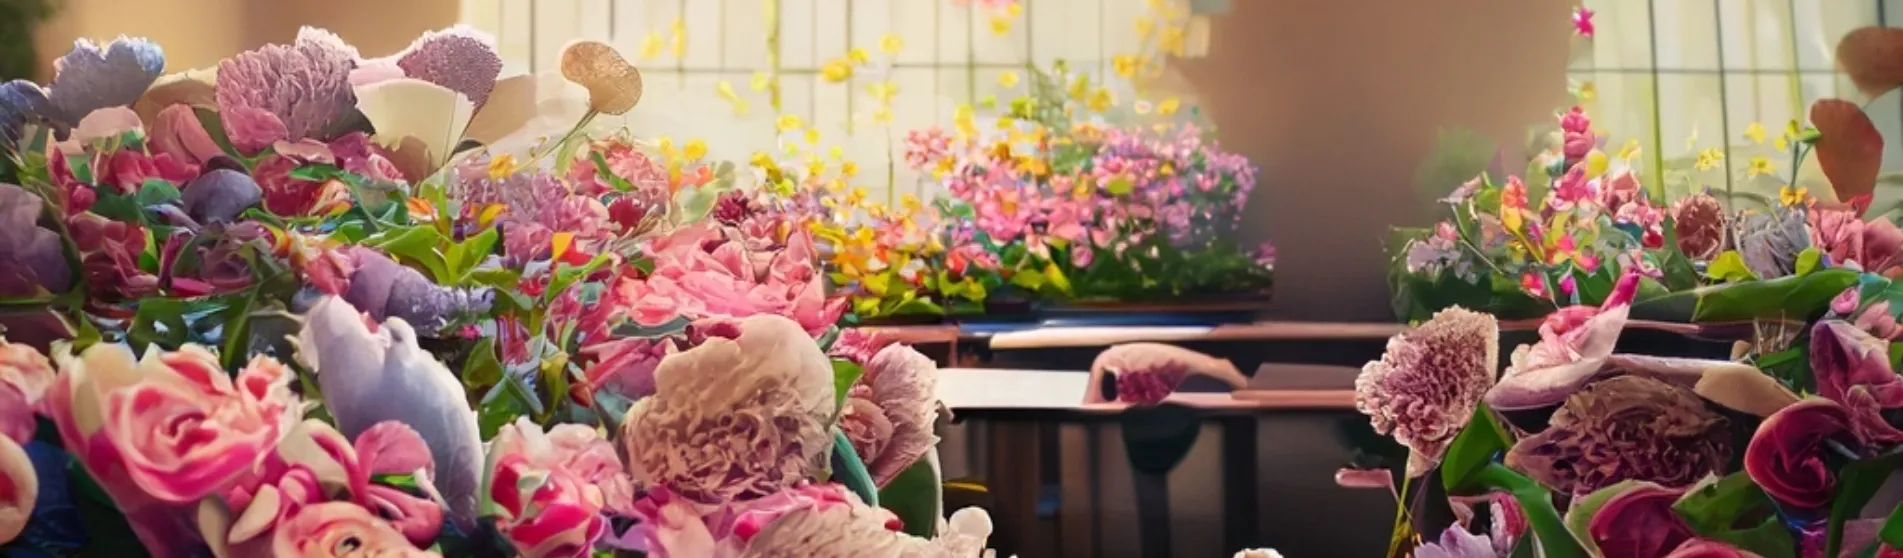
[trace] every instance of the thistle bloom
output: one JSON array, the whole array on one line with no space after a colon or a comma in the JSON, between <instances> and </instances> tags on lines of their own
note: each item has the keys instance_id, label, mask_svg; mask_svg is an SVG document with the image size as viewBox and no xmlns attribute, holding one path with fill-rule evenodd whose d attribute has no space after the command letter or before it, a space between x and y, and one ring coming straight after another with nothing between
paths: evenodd
<instances>
[{"instance_id":1,"label":"thistle bloom","mask_svg":"<svg viewBox=\"0 0 1903 558\"><path fill-rule=\"evenodd\" d=\"M1369 416L1377 432L1390 435L1410 449L1407 473L1411 478L1423 475L1439 462L1448 445L1472 415L1477 402L1493 382L1498 355L1498 325L1492 316L1455 307L1440 311L1426 323L1390 339L1382 359L1366 364L1356 382L1356 408Z\"/></svg>"},{"instance_id":2,"label":"thistle bloom","mask_svg":"<svg viewBox=\"0 0 1903 558\"><path fill-rule=\"evenodd\" d=\"M1626 480L1639 480L1680 487L1693 483L1708 474L1722 472L1732 453L1726 419L1707 408L1707 404L1690 390L1647 377L1629 375L1600 380L1571 395L1550 420L1547 430L1520 439L1506 455L1505 464L1562 493L1580 495Z\"/></svg>"}]
</instances>

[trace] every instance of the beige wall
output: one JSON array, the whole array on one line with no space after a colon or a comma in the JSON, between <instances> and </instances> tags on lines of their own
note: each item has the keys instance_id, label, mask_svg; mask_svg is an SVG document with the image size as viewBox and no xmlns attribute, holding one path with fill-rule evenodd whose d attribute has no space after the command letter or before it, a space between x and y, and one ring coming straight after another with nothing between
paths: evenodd
<instances>
[{"instance_id":1,"label":"beige wall","mask_svg":"<svg viewBox=\"0 0 1903 558\"><path fill-rule=\"evenodd\" d=\"M458 0L63 0L59 13L38 32L37 42L49 66L41 72L50 74L50 61L65 52L75 38L110 39L119 35L146 36L164 46L170 71L211 66L223 58L261 44L291 41L300 26L309 25L330 29L358 47L367 56L379 56L400 50L423 31L449 26L457 20Z\"/></svg>"},{"instance_id":2,"label":"beige wall","mask_svg":"<svg viewBox=\"0 0 1903 558\"><path fill-rule=\"evenodd\" d=\"M1434 217L1417 196L1413 178L1439 127L1465 126L1512 144L1520 143L1527 125L1547 117L1566 100L1564 71L1568 49L1568 1L1558 0L1238 0L1232 13L1216 18L1210 57L1182 61L1179 73L1215 118L1223 142L1263 167L1262 184L1252 206L1254 233L1272 235L1280 248L1277 314L1290 318L1389 320L1381 243L1390 224L1424 225ZM301 24L332 29L373 57L400 49L419 33L455 22L457 0L66 0L67 8L40 38L51 58L76 36L107 38L120 34L149 35L165 46L173 69L201 67L253 45L289 40Z\"/></svg>"},{"instance_id":3,"label":"beige wall","mask_svg":"<svg viewBox=\"0 0 1903 558\"><path fill-rule=\"evenodd\" d=\"M1215 19L1209 58L1182 61L1181 72L1212 115L1225 146L1250 157L1262 167L1262 183L1251 204L1249 223L1276 240L1279 250L1276 314L1285 317L1322 320L1389 320L1382 243L1389 225L1425 225L1434 218L1415 195L1414 176L1440 127L1465 126L1509 144L1523 144L1527 125L1548 117L1567 100L1565 74L1570 33L1567 2L1559 0L1237 0L1231 13Z\"/></svg>"}]
</instances>

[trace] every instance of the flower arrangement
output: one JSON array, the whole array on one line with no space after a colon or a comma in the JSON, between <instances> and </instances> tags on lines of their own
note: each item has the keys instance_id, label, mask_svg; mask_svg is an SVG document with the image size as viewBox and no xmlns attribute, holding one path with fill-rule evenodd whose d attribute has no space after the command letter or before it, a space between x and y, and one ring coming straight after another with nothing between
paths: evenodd
<instances>
[{"instance_id":1,"label":"flower arrangement","mask_svg":"<svg viewBox=\"0 0 1903 558\"><path fill-rule=\"evenodd\" d=\"M606 44L579 41L562 51L562 76L587 92L586 111L556 135L535 128L535 92L525 77L504 77L492 40L465 28L428 33L395 57L368 60L330 33L305 28L293 44L259 47L204 70L163 76L163 51L142 38L77 44L48 86L18 80L0 86L0 204L0 487L0 554L185 556L502 555L565 557L632 551L651 556L980 556L991 526L980 509L944 516L935 459L935 365L911 348L837 330L846 300L827 292L816 238L790 214L753 210L736 190L733 164L702 161L706 147L585 133L596 116L627 113L641 98L640 73Z\"/></svg>"},{"instance_id":2,"label":"flower arrangement","mask_svg":"<svg viewBox=\"0 0 1903 558\"><path fill-rule=\"evenodd\" d=\"M1862 286L1842 293L1830 314L1807 330L1802 363L1777 355L1748 356L1744 361L1681 359L1617 353L1613 346L1631 314L1641 275L1627 273L1600 306L1571 305L1545 318L1537 342L1514 349L1504 372L1496 376L1497 326L1491 316L1458 308L1443 310L1425 324L1390 341L1386 356L1368 365L1357 384L1357 405L1410 453L1397 496L1397 514L1391 556L1410 548L1419 556L1509 556L1531 547L1544 556L1732 556L1889 555L1903 540L1877 526L1902 514L1895 501L1872 502L1903 441L1887 410L1903 404L1903 399L1885 395L1902 382L1890 360L1891 343L1878 335L1895 335L1896 316L1887 304L1897 287L1879 275L1865 273ZM1424 541L1412 530L1421 498L1407 488L1417 479L1430 479L1435 471L1461 522ZM1371 484L1391 486L1387 471L1352 471L1344 479L1373 474Z\"/></svg>"},{"instance_id":3,"label":"flower arrangement","mask_svg":"<svg viewBox=\"0 0 1903 558\"><path fill-rule=\"evenodd\" d=\"M927 203L908 198L899 208L870 207L856 220L850 208L867 206L862 192L820 197L820 206L840 209L819 233L834 246L831 279L853 298L855 313L872 317L909 313L974 312L995 301L1170 301L1192 296L1265 294L1272 281L1273 247L1245 250L1235 244L1236 229L1256 180L1256 169L1240 156L1218 150L1192 122L1122 127L1071 118L1070 114L1108 110L1107 90L1091 88L1088 76L1072 76L1061 66L1052 74L1035 73L1031 95L1014 100L994 126L980 128L974 108L960 108L953 131L936 128L911 131L905 138L905 164L940 181L949 195Z\"/></svg>"}]
</instances>

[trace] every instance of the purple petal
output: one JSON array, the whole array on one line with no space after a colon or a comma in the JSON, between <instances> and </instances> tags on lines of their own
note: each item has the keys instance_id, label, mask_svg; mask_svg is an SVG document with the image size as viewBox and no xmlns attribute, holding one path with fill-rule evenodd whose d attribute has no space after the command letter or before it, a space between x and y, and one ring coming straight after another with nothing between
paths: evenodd
<instances>
[{"instance_id":1,"label":"purple petal","mask_svg":"<svg viewBox=\"0 0 1903 558\"><path fill-rule=\"evenodd\" d=\"M261 200L262 191L258 184L247 174L223 169L209 171L188 183L181 194L181 202L188 216L201 224L227 223L232 221L246 209L255 205Z\"/></svg>"},{"instance_id":2,"label":"purple petal","mask_svg":"<svg viewBox=\"0 0 1903 558\"><path fill-rule=\"evenodd\" d=\"M427 33L415 41L398 59L397 64L407 76L433 83L464 95L478 108L485 103L503 66L492 37L466 26L458 25L445 30Z\"/></svg>"},{"instance_id":3,"label":"purple petal","mask_svg":"<svg viewBox=\"0 0 1903 558\"><path fill-rule=\"evenodd\" d=\"M22 128L27 122L41 116L47 110L48 100L44 91L35 83L24 80L14 80L0 85L0 147L7 146L20 139Z\"/></svg>"},{"instance_id":4,"label":"purple petal","mask_svg":"<svg viewBox=\"0 0 1903 558\"><path fill-rule=\"evenodd\" d=\"M143 38L128 38L123 36L109 43L103 48L87 39L76 40L72 51L55 62L55 77L45 93L49 101L49 116L63 129L77 124L82 118L98 109L117 106L128 106L137 101L165 69L164 51L157 44Z\"/></svg>"},{"instance_id":5,"label":"purple petal","mask_svg":"<svg viewBox=\"0 0 1903 558\"><path fill-rule=\"evenodd\" d=\"M6 263L7 269L0 269L0 296L33 296L38 287L53 293L63 293L71 286L72 272L66 260L59 234L36 225L43 208L41 199L19 186L0 183L0 262Z\"/></svg>"}]
</instances>

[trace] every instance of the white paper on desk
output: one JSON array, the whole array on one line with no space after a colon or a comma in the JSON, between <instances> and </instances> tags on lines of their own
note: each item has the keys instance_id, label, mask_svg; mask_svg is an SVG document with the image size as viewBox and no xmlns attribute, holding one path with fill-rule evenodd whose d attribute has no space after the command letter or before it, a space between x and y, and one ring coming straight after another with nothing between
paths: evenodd
<instances>
[{"instance_id":1,"label":"white paper on desk","mask_svg":"<svg viewBox=\"0 0 1903 558\"><path fill-rule=\"evenodd\" d=\"M1081 371L951 368L939 370L937 382L938 396L944 404L955 412L962 409L1069 409L1079 407L1088 384L1089 374Z\"/></svg>"},{"instance_id":2,"label":"white paper on desk","mask_svg":"<svg viewBox=\"0 0 1903 558\"><path fill-rule=\"evenodd\" d=\"M990 339L990 346L995 349L1056 347L1105 346L1130 342L1163 342L1196 339L1208 335L1214 328L1207 326L1096 326L1092 327L1050 327L993 335Z\"/></svg>"}]
</instances>

